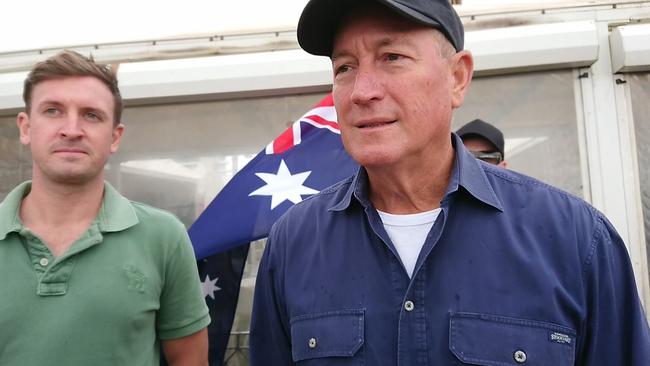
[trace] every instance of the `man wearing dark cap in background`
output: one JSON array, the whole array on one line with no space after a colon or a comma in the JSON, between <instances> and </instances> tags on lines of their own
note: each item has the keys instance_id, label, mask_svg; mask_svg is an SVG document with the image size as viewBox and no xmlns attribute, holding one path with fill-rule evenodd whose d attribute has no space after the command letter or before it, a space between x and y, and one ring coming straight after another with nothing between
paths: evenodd
<instances>
[{"instance_id":1,"label":"man wearing dark cap in background","mask_svg":"<svg viewBox=\"0 0 650 366\"><path fill-rule=\"evenodd\" d=\"M252 365L357 365L380 366L457 365L606 365L647 366L650 362L650 336L624 243L604 216L582 200L526 176L477 161L451 130L452 110L461 106L471 78L474 60L463 48L463 25L447 0L311 0L305 7L298 26L298 43L309 53L331 57L334 77L333 95L344 146L361 167L357 174L292 207L272 228L257 279L250 340Z\"/></svg>"},{"instance_id":2,"label":"man wearing dark cap in background","mask_svg":"<svg viewBox=\"0 0 650 366\"><path fill-rule=\"evenodd\" d=\"M465 147L477 158L491 164L506 168L508 163L505 161L504 146L504 139L503 134L499 129L488 123L480 119L476 119L461 127L456 133L462 140Z\"/></svg>"}]
</instances>

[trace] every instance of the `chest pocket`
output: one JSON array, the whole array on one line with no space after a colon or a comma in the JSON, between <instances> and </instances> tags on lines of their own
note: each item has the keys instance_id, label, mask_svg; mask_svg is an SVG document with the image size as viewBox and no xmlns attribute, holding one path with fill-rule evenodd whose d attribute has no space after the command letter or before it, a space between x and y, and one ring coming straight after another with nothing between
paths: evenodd
<instances>
[{"instance_id":1,"label":"chest pocket","mask_svg":"<svg viewBox=\"0 0 650 366\"><path fill-rule=\"evenodd\" d=\"M292 355L294 362L312 360L311 364L318 365L317 359L321 359L329 365L333 362L332 358L339 358L336 364L345 365L359 365L363 362L357 354L364 342L364 309L354 309L304 315L293 317L290 322L291 326Z\"/></svg>"},{"instance_id":2,"label":"chest pocket","mask_svg":"<svg viewBox=\"0 0 650 366\"><path fill-rule=\"evenodd\" d=\"M521 365L536 366L540 365L567 366L574 364L576 334L574 330L556 324L491 315L468 313L456 313L451 315L450 322L450 333L449 346L452 353L462 362L467 364L489 366L500 366Z\"/></svg>"}]
</instances>

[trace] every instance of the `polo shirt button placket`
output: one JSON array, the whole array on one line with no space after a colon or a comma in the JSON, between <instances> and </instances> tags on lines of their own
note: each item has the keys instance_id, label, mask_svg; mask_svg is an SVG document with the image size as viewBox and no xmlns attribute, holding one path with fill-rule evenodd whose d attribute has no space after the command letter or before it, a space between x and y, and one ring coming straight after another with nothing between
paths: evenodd
<instances>
[{"instance_id":1,"label":"polo shirt button placket","mask_svg":"<svg viewBox=\"0 0 650 366\"><path fill-rule=\"evenodd\" d=\"M44 267L48 266L49 262L50 261L46 258L44 257L39 260L39 264L43 267Z\"/></svg>"}]
</instances>

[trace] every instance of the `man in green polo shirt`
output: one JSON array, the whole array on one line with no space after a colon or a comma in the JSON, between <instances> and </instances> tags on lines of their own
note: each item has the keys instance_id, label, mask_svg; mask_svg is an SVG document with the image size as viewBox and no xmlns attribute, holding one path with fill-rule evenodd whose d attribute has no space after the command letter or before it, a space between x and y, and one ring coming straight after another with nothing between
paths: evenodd
<instances>
[{"instance_id":1,"label":"man in green polo shirt","mask_svg":"<svg viewBox=\"0 0 650 366\"><path fill-rule=\"evenodd\" d=\"M202 293L192 249L183 225L169 213L125 199L104 180L104 166L109 156L117 150L125 128L120 122L122 103L115 76L109 69L73 52L65 51L35 66L27 77L23 94L26 108L17 118L21 143L30 147L33 161L32 180L16 187L0 205L0 365L159 365L160 344L170 365L207 365L207 326L210 321Z\"/></svg>"}]
</instances>

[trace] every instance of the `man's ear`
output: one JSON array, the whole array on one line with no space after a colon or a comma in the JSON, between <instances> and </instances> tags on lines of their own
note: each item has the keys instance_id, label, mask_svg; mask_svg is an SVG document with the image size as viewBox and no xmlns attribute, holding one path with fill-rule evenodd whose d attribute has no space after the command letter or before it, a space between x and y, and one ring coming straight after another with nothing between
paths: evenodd
<instances>
[{"instance_id":1,"label":"man's ear","mask_svg":"<svg viewBox=\"0 0 650 366\"><path fill-rule=\"evenodd\" d=\"M17 125L19 129L20 137L20 142L24 145L28 145L30 142L30 129L31 125L30 124L29 115L25 112L20 112L17 116Z\"/></svg>"},{"instance_id":2,"label":"man's ear","mask_svg":"<svg viewBox=\"0 0 650 366\"><path fill-rule=\"evenodd\" d=\"M463 102L472 78L473 72L473 58L470 52L466 50L462 50L454 55L451 60L451 64L452 76L454 81L452 93L452 104L453 108L457 108L461 106Z\"/></svg>"},{"instance_id":3,"label":"man's ear","mask_svg":"<svg viewBox=\"0 0 650 366\"><path fill-rule=\"evenodd\" d=\"M110 152L113 153L117 152L119 148L119 145L125 129L125 127L123 124L119 123L118 125L114 127L112 134L112 141L110 149Z\"/></svg>"}]
</instances>

